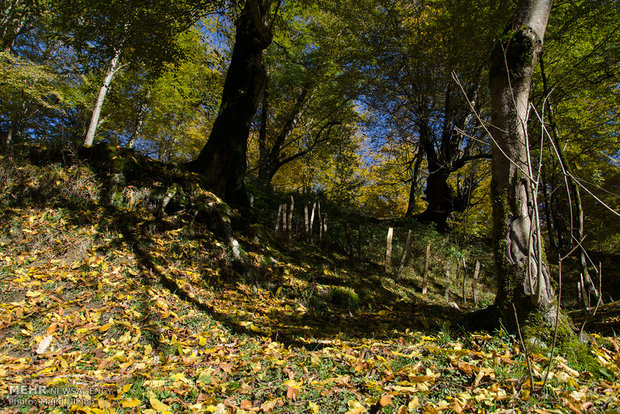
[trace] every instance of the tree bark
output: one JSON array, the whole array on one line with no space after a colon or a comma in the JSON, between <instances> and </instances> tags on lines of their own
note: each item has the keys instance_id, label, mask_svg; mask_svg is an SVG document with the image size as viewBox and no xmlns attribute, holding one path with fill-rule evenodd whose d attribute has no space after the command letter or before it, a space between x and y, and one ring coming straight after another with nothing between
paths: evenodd
<instances>
[{"instance_id":1,"label":"tree bark","mask_svg":"<svg viewBox=\"0 0 620 414\"><path fill-rule=\"evenodd\" d=\"M517 327L512 308L514 304L519 321L526 324L533 321L532 316L540 316L545 323L553 325L556 319L555 294L551 285L550 276L544 259L537 207L536 190L529 154L527 128L528 100L533 71L541 51L545 30L552 4L552 0L520 0L513 23L493 52L490 71L492 134L494 141L492 148L492 193L494 228L494 250L499 289L496 298L496 302L510 328Z\"/></svg>"},{"instance_id":2,"label":"tree bark","mask_svg":"<svg viewBox=\"0 0 620 414\"><path fill-rule=\"evenodd\" d=\"M271 0L247 0L236 24L236 33L235 42L224 86L220 108L208 140L197 159L188 164L189 169L203 175L204 183L216 194L229 203L244 206L249 206L245 185L243 180L246 172L247 146L250 125L267 84L267 74L262 58L263 51L272 43L271 27L267 23Z\"/></svg>"},{"instance_id":3,"label":"tree bark","mask_svg":"<svg viewBox=\"0 0 620 414\"><path fill-rule=\"evenodd\" d=\"M7 147L11 144L13 137L13 126L11 125L9 125L6 137L5 138L5 146L7 146Z\"/></svg>"},{"instance_id":4,"label":"tree bark","mask_svg":"<svg viewBox=\"0 0 620 414\"><path fill-rule=\"evenodd\" d=\"M418 180L421 164L424 157L424 153L420 148L415 157L414 167L412 173L411 181L410 190L407 208L405 215L405 217L411 217L416 207L416 195L418 187Z\"/></svg>"},{"instance_id":5,"label":"tree bark","mask_svg":"<svg viewBox=\"0 0 620 414\"><path fill-rule=\"evenodd\" d=\"M91 117L88 129L82 146L89 147L93 145L95 134L98 127L101 111L108 91L109 91L113 78L117 72L122 48L117 48L109 64L109 66L99 91L98 95Z\"/></svg>"}]
</instances>

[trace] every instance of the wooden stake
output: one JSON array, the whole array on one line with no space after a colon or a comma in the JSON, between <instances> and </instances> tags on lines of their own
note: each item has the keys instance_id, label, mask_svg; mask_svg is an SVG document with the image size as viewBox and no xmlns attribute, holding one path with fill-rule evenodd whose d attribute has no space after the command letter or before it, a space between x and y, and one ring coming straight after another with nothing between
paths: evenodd
<instances>
[{"instance_id":1,"label":"wooden stake","mask_svg":"<svg viewBox=\"0 0 620 414\"><path fill-rule=\"evenodd\" d=\"M477 259L475 266L475 272L474 270L472 289L474 305L478 303L477 288L477 284L480 268L480 263Z\"/></svg>"},{"instance_id":2,"label":"wooden stake","mask_svg":"<svg viewBox=\"0 0 620 414\"><path fill-rule=\"evenodd\" d=\"M428 277L430 261L430 255L431 245L432 244L428 243L426 249L425 263L423 275L423 281L422 294L426 294L428 290Z\"/></svg>"},{"instance_id":3,"label":"wooden stake","mask_svg":"<svg viewBox=\"0 0 620 414\"><path fill-rule=\"evenodd\" d=\"M392 250L393 228L389 226L386 242L385 269L386 273L390 273L391 269Z\"/></svg>"},{"instance_id":4,"label":"wooden stake","mask_svg":"<svg viewBox=\"0 0 620 414\"><path fill-rule=\"evenodd\" d=\"M450 296L450 292L451 274L451 270L450 268L451 266L449 262L447 262L445 270L445 298L446 302L449 302Z\"/></svg>"}]
</instances>

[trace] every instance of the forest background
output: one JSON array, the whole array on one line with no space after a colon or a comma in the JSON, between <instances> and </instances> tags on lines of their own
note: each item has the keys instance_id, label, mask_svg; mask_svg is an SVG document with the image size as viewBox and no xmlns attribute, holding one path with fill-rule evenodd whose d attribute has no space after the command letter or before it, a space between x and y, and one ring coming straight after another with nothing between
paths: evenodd
<instances>
[{"instance_id":1,"label":"forest background","mask_svg":"<svg viewBox=\"0 0 620 414\"><path fill-rule=\"evenodd\" d=\"M100 181L85 184L83 190L97 193L95 206L78 207L112 219L127 239L126 217L117 210L98 211L99 204L132 209L142 205L154 211L159 226L166 216L206 215L204 232L216 234L223 255L210 264L241 284L280 295L277 282L262 280L264 270L252 271L254 257L260 270L268 259L294 266L317 254L308 266L322 266L326 280L333 276L334 254L366 264L352 273L383 274L404 290L396 296L408 301L423 289L427 303L478 311L493 303L496 290L503 284L493 263L492 139L493 97L493 56L499 44L510 44L509 29L524 2L460 1L389 2L370 0L348 3L320 1L156 1L146 5L134 1L13 0L2 3L0 31L0 135L3 141L5 190L2 194L8 230L21 203L58 198L66 159L84 159ZM534 51L527 125L528 159L538 172L535 190L539 234L556 291L565 260L566 305L590 315L618 297L617 269L613 264L620 248L618 212L619 154L618 122L620 66L618 9L614 1L554 1L541 50ZM320 287L314 275L308 288L295 291L309 315L319 319L334 312L361 312L365 301L373 315L370 297L357 295L364 284L382 283L369 276L358 285L341 274L343 289ZM204 207L189 186L188 170L202 173L199 184L240 210L233 212L216 197L216 210ZM295 401L300 388L290 383L283 400ZM140 265L151 273L159 265L152 257ZM27 193L35 176L40 192ZM272 247L284 254L255 252ZM385 399L366 405L388 407ZM409 326L429 325L418 318ZM462 292L454 293L456 283L462 283ZM480 287L474 288L481 265ZM255 247L253 239L271 247ZM431 247L435 264L429 269ZM6 236L5 249L15 238Z\"/></svg>"}]
</instances>

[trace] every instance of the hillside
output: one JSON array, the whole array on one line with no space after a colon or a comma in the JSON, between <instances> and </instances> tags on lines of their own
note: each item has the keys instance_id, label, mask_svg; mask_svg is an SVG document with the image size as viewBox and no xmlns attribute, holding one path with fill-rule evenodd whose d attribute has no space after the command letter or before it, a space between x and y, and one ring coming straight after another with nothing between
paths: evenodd
<instances>
[{"instance_id":1,"label":"hillside","mask_svg":"<svg viewBox=\"0 0 620 414\"><path fill-rule=\"evenodd\" d=\"M376 258L351 257L336 238L323 246L272 236L273 210L256 211L254 221L234 211L199 186L198 178L129 151L101 145L77 152L31 148L0 156L0 229L0 395L3 412L150 413L182 412L233 413L316 413L607 412L620 411L620 339L590 332L582 350L555 349L548 377L550 349L521 342L501 329L491 332L463 331L458 323L468 310L481 309L493 301L492 275L483 271L478 305L465 301L455 280L451 301L444 298L443 261L452 245L442 235L416 233L419 242L413 250L414 259L400 277L387 273ZM427 238L438 246L428 294L422 296L420 272ZM480 247L479 260L490 260L485 247Z\"/></svg>"}]
</instances>

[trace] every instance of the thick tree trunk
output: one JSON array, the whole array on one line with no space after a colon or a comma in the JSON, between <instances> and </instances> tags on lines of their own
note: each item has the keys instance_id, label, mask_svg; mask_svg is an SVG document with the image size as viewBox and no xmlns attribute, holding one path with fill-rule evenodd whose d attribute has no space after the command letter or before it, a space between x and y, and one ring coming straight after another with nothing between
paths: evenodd
<instances>
[{"instance_id":1,"label":"thick tree trunk","mask_svg":"<svg viewBox=\"0 0 620 414\"><path fill-rule=\"evenodd\" d=\"M499 290L495 301L509 326L514 327L513 305L520 321L526 323L534 316L541 317L546 324L554 324L556 312L555 294L551 286L550 275L544 260L537 208L536 191L529 154L527 128L528 99L533 71L542 48L544 33L552 4L552 0L521 0L511 27L493 52L490 75L492 112L492 133L494 140L492 151L492 191L494 230L494 250Z\"/></svg>"},{"instance_id":2,"label":"thick tree trunk","mask_svg":"<svg viewBox=\"0 0 620 414\"><path fill-rule=\"evenodd\" d=\"M424 156L424 152L419 149L415 157L414 167L412 173L410 190L407 209L404 217L411 217L416 207L416 195L418 187L418 181L421 164L423 160Z\"/></svg>"},{"instance_id":3,"label":"thick tree trunk","mask_svg":"<svg viewBox=\"0 0 620 414\"><path fill-rule=\"evenodd\" d=\"M101 112L107 93L110 88L113 78L118 70L118 67L121 53L121 49L117 48L110 62L109 67L99 91L99 92L91 117L90 123L83 144L85 147L89 147L93 145L95 135L99 122Z\"/></svg>"},{"instance_id":4,"label":"thick tree trunk","mask_svg":"<svg viewBox=\"0 0 620 414\"><path fill-rule=\"evenodd\" d=\"M249 203L243 179L246 172L247 142L251 123L267 84L267 74L262 59L263 52L271 43L272 35L267 22L271 0L247 0L236 25L236 38L222 94L220 109L207 142L196 159L187 165L190 169L203 175L206 185L216 194L227 202L248 207Z\"/></svg>"},{"instance_id":5,"label":"thick tree trunk","mask_svg":"<svg viewBox=\"0 0 620 414\"><path fill-rule=\"evenodd\" d=\"M426 210L421 214L420 218L434 222L439 229L447 229L447 220L452 212L454 195L453 190L447 182L451 172L441 166L437 163L429 161L429 173L427 179L427 183L425 191L425 199L428 203Z\"/></svg>"}]
</instances>

